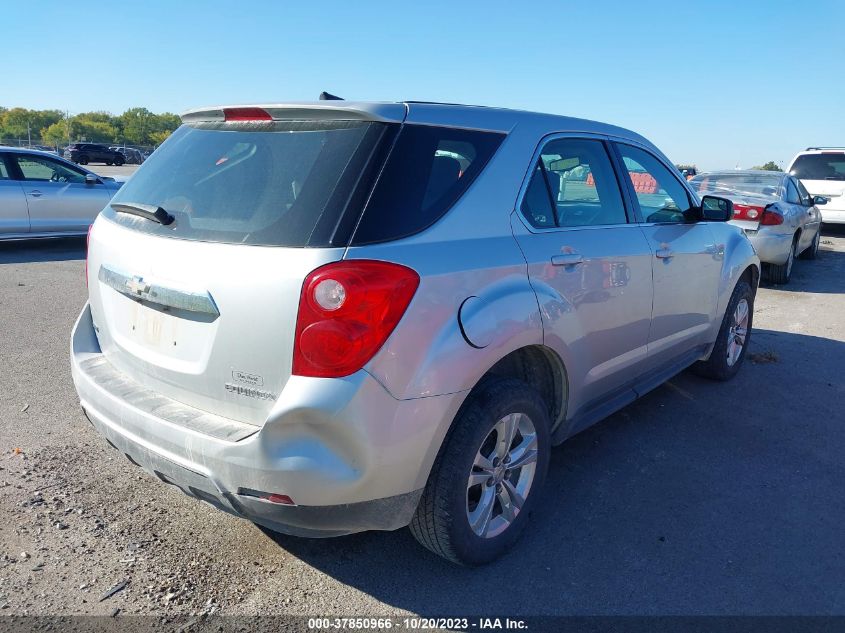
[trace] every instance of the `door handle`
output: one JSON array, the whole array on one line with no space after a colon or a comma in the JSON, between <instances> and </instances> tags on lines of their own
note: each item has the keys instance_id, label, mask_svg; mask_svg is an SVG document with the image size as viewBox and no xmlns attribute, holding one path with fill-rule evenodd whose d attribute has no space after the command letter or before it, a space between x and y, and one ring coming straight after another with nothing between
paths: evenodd
<instances>
[{"instance_id":1,"label":"door handle","mask_svg":"<svg viewBox=\"0 0 845 633\"><path fill-rule=\"evenodd\" d=\"M671 249L665 248L660 248L655 253L656 257L663 259L667 259L673 257L675 253Z\"/></svg>"},{"instance_id":2,"label":"door handle","mask_svg":"<svg viewBox=\"0 0 845 633\"><path fill-rule=\"evenodd\" d=\"M579 264L583 262L583 256L578 253L569 253L565 254L557 255L551 257L551 263L555 266L570 266Z\"/></svg>"},{"instance_id":3,"label":"door handle","mask_svg":"<svg viewBox=\"0 0 845 633\"><path fill-rule=\"evenodd\" d=\"M38 190L34 190L29 192L29 195L33 197L40 197L42 194L43 193Z\"/></svg>"}]
</instances>

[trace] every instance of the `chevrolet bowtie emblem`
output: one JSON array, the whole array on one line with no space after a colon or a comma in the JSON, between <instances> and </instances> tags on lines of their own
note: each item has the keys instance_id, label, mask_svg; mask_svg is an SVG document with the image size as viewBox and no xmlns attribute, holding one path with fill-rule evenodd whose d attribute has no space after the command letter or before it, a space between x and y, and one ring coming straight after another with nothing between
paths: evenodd
<instances>
[{"instance_id":1,"label":"chevrolet bowtie emblem","mask_svg":"<svg viewBox=\"0 0 845 633\"><path fill-rule=\"evenodd\" d=\"M126 287L131 293L140 296L148 292L150 288L150 285L144 281L142 277L136 276L124 282Z\"/></svg>"}]
</instances>

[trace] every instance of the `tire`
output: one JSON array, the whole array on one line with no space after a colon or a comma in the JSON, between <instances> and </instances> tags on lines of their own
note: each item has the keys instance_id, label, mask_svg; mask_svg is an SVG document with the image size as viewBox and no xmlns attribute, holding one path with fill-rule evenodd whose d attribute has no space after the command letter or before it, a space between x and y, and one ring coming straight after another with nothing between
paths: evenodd
<instances>
[{"instance_id":1,"label":"tire","mask_svg":"<svg viewBox=\"0 0 845 633\"><path fill-rule=\"evenodd\" d=\"M89 161L87 156L83 155L81 156L80 156L78 160L78 164L85 165L87 165Z\"/></svg>"},{"instance_id":2,"label":"tire","mask_svg":"<svg viewBox=\"0 0 845 633\"><path fill-rule=\"evenodd\" d=\"M112 166L114 164L111 162L106 162L107 167L108 166Z\"/></svg>"},{"instance_id":3,"label":"tire","mask_svg":"<svg viewBox=\"0 0 845 633\"><path fill-rule=\"evenodd\" d=\"M755 293L751 286L744 280L740 280L737 284L729 302L719 331L717 340L708 360L700 361L692 366L692 370L697 374L714 380L727 381L734 377L739 370L745 358L750 341L753 323L753 312ZM738 327L737 318L742 313L737 310L744 300L747 313L747 320L744 327ZM736 350L730 346L731 341L739 342L739 336L742 340L738 354L728 353Z\"/></svg>"},{"instance_id":4,"label":"tire","mask_svg":"<svg viewBox=\"0 0 845 633\"><path fill-rule=\"evenodd\" d=\"M124 164L124 160L121 158L117 158L116 160L115 158L114 164L117 166L121 166Z\"/></svg>"},{"instance_id":5,"label":"tire","mask_svg":"<svg viewBox=\"0 0 845 633\"><path fill-rule=\"evenodd\" d=\"M810 246L806 249L800 254L800 258L807 260L812 260L817 258L820 244L820 238L821 226L819 226L817 230L816 234Z\"/></svg>"},{"instance_id":6,"label":"tire","mask_svg":"<svg viewBox=\"0 0 845 633\"><path fill-rule=\"evenodd\" d=\"M416 512L409 526L415 538L429 550L455 563L472 566L488 563L505 553L516 541L524 529L537 500L546 475L550 453L549 411L537 391L522 381L511 379L491 379L480 386L462 406L436 459ZM498 456L504 454L510 459L530 458L531 448L535 448L534 461L526 461L525 466L514 470L507 470ZM499 430L509 427L519 429L513 433L510 451L498 450ZM523 503L514 513L512 503L503 503L502 499L513 500L512 490L522 491ZM490 508L486 521L478 519L475 530L470 523L470 512L484 518L486 506ZM484 461L490 468L483 470L476 465ZM471 474L479 483L470 484Z\"/></svg>"},{"instance_id":7,"label":"tire","mask_svg":"<svg viewBox=\"0 0 845 633\"><path fill-rule=\"evenodd\" d=\"M795 235L792 242L787 261L781 265L769 264L769 280L776 285L785 285L790 281L796 255L796 251L798 243L798 235Z\"/></svg>"}]
</instances>

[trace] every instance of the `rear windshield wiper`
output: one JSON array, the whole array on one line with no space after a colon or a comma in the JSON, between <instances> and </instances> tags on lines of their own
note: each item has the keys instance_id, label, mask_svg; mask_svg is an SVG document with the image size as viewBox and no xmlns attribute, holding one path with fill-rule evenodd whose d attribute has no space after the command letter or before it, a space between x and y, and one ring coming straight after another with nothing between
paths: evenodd
<instances>
[{"instance_id":1,"label":"rear windshield wiper","mask_svg":"<svg viewBox=\"0 0 845 633\"><path fill-rule=\"evenodd\" d=\"M169 225L174 221L174 217L162 208L158 206L131 202L124 203L113 203L110 205L116 212L136 215L159 223L163 225Z\"/></svg>"}]
</instances>

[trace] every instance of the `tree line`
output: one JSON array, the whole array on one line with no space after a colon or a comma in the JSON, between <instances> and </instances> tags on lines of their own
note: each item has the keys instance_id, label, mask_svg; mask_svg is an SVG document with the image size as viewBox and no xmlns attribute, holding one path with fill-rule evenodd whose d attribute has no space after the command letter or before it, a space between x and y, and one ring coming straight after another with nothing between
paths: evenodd
<instances>
[{"instance_id":1,"label":"tree line","mask_svg":"<svg viewBox=\"0 0 845 633\"><path fill-rule=\"evenodd\" d=\"M131 108L119 115L101 111L80 113L70 116L59 110L32 110L18 107L8 108L0 106L0 139L31 139L33 143L55 146L81 140L92 142L140 145L159 145L182 123L178 115L170 113L155 114L142 107Z\"/></svg>"}]
</instances>

